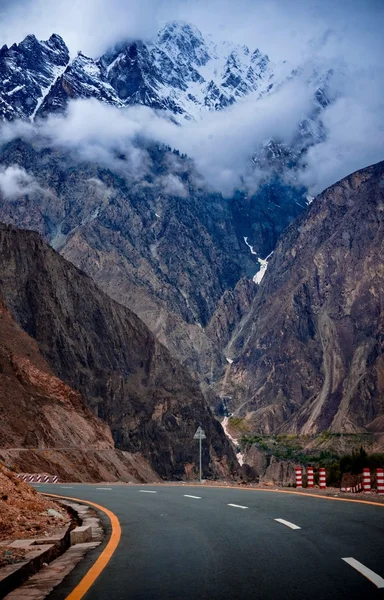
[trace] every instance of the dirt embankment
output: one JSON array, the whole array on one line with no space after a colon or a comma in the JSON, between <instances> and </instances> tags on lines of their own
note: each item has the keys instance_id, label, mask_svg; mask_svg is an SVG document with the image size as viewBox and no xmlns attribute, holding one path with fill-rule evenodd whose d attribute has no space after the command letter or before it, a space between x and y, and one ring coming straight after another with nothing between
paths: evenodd
<instances>
[{"instance_id":1,"label":"dirt embankment","mask_svg":"<svg viewBox=\"0 0 384 600\"><path fill-rule=\"evenodd\" d=\"M65 510L55 503L45 499L32 488L26 484L18 480L14 474L0 464L0 567L23 558L24 551L7 546L15 539L26 539L34 537L42 537L50 535L54 530L68 526L71 520Z\"/></svg>"}]
</instances>

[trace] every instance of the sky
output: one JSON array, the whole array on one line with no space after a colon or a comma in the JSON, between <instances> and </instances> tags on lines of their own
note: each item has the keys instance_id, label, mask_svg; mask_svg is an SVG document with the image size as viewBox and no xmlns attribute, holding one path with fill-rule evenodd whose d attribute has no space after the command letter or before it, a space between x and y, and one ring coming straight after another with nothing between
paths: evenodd
<instances>
[{"instance_id":1,"label":"sky","mask_svg":"<svg viewBox=\"0 0 384 600\"><path fill-rule=\"evenodd\" d=\"M153 39L160 27L170 20L185 20L193 23L206 34L254 47L258 46L274 60L285 58L293 61L307 58L309 54L323 54L329 56L347 55L349 60L363 62L368 60L380 63L380 53L383 49L382 31L384 19L384 0L235 0L120 0L0 0L0 38L2 43L12 44L21 40L32 31L42 40L54 33L62 35L71 51L75 53L79 50L93 57L100 55L112 45L124 39Z\"/></svg>"},{"instance_id":2,"label":"sky","mask_svg":"<svg viewBox=\"0 0 384 600\"><path fill-rule=\"evenodd\" d=\"M336 101L324 111L323 121L327 135L326 139L309 150L306 167L297 174L313 195L353 171L384 158L384 0L195 0L0 0L0 44L18 42L31 32L41 39L46 39L54 32L63 36L73 55L79 50L95 58L119 41L135 39L153 40L160 26L172 19L189 21L214 38L248 45L252 49L258 47L276 62L286 60L294 67L305 64L307 68L333 69L332 90ZM117 112L107 107L99 107L90 101L73 106L69 111L64 123L54 119L49 120L45 134L58 144L71 147L73 138L86 156L96 154L109 160L115 143L131 151L133 164L140 160L140 154L134 149L133 138L139 134L177 147L195 159L198 168L209 183L229 196L246 176L246 165L257 146L272 137L278 137L288 143L298 125L311 106L313 90L297 81L258 103L251 97L220 113L207 115L203 121L184 125L182 137L178 128L164 121L146 109ZM250 187L257 185L257 175Z\"/></svg>"}]
</instances>

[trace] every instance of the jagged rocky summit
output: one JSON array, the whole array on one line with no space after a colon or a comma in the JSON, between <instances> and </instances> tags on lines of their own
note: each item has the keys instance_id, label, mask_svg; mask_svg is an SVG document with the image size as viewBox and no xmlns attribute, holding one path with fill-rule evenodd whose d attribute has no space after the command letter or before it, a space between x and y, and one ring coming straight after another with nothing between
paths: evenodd
<instances>
[{"instance_id":1,"label":"jagged rocky summit","mask_svg":"<svg viewBox=\"0 0 384 600\"><path fill-rule=\"evenodd\" d=\"M274 80L268 57L257 49L253 51L246 47L225 43L216 44L211 40L206 41L198 29L187 23L171 22L164 27L152 43L137 41L119 45L96 60L80 53L71 60L65 42L57 35L53 35L48 42L39 41L32 34L19 44L14 44L11 48L3 47L0 54L0 74L6 78L1 87L1 115L3 119L32 118L64 110L69 99L92 97L118 107L140 104L167 111L175 118L197 118L202 111L222 109L232 104L242 97L254 91L260 95L274 86Z\"/></svg>"},{"instance_id":2,"label":"jagged rocky summit","mask_svg":"<svg viewBox=\"0 0 384 600\"><path fill-rule=\"evenodd\" d=\"M44 100L49 93L51 88L59 77L64 73L70 61L68 48L60 36L53 34L48 41L38 41L34 35L29 35L19 44L13 44L9 49L5 44L0 50L0 117L4 120L24 119L29 118L34 119Z\"/></svg>"}]
</instances>

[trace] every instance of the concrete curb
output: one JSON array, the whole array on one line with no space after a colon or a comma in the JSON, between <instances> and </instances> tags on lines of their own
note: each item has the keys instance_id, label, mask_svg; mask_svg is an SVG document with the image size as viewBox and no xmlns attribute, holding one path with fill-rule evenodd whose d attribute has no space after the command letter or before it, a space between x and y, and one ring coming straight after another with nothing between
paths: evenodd
<instances>
[{"instance_id":1,"label":"concrete curb","mask_svg":"<svg viewBox=\"0 0 384 600\"><path fill-rule=\"evenodd\" d=\"M4 567L0 570L0 598L3 598L24 584L30 578L39 572L42 568L56 560L73 546L77 544L85 544L92 541L94 529L96 536L100 536L100 528L98 524L98 520L88 515L88 507L64 501L56 501L64 506L72 517L72 521L68 528L62 533L54 534L46 538L37 538L26 540L18 540L13 543L13 547L24 548L28 549L28 557L25 561ZM81 526L73 527L74 523L81 523Z\"/></svg>"}]
</instances>

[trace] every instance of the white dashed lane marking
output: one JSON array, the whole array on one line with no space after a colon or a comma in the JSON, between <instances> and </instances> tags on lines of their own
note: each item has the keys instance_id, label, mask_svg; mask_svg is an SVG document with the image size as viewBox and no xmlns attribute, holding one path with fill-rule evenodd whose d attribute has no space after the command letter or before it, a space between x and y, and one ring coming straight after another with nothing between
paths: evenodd
<instances>
[{"instance_id":1,"label":"white dashed lane marking","mask_svg":"<svg viewBox=\"0 0 384 600\"><path fill-rule=\"evenodd\" d=\"M378 588L384 588L384 579L380 576L352 557L342 558L343 562L344 561L356 570L373 583Z\"/></svg>"},{"instance_id":2,"label":"white dashed lane marking","mask_svg":"<svg viewBox=\"0 0 384 600\"><path fill-rule=\"evenodd\" d=\"M149 493L154 494L158 493L156 491L146 490L138 490L142 493Z\"/></svg>"},{"instance_id":3,"label":"white dashed lane marking","mask_svg":"<svg viewBox=\"0 0 384 600\"><path fill-rule=\"evenodd\" d=\"M69 486L60 486L60 489L73 489L73 487Z\"/></svg>"},{"instance_id":4,"label":"white dashed lane marking","mask_svg":"<svg viewBox=\"0 0 384 600\"><path fill-rule=\"evenodd\" d=\"M290 522L280 518L276 518L278 519L273 519L276 521L287 526L288 527L292 529L297 530L301 529L302 528Z\"/></svg>"},{"instance_id":5,"label":"white dashed lane marking","mask_svg":"<svg viewBox=\"0 0 384 600\"><path fill-rule=\"evenodd\" d=\"M242 509L246 509L249 507L235 504L228 504L228 506L234 507Z\"/></svg>"},{"instance_id":6,"label":"white dashed lane marking","mask_svg":"<svg viewBox=\"0 0 384 600\"><path fill-rule=\"evenodd\" d=\"M111 491L112 489L113 488L108 488L100 487L95 489L100 490L106 490Z\"/></svg>"},{"instance_id":7,"label":"white dashed lane marking","mask_svg":"<svg viewBox=\"0 0 384 600\"><path fill-rule=\"evenodd\" d=\"M200 499L202 498L197 496L191 495L184 495L184 497L196 499Z\"/></svg>"}]
</instances>

